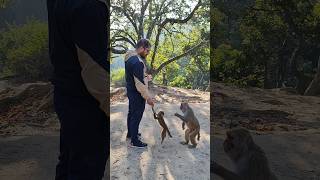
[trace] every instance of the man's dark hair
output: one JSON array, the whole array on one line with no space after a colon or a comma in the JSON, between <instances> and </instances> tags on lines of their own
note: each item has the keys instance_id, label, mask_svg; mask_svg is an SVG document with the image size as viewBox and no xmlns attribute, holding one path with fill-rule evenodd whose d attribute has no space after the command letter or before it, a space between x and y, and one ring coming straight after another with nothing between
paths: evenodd
<instances>
[{"instance_id":1,"label":"man's dark hair","mask_svg":"<svg viewBox=\"0 0 320 180\"><path fill-rule=\"evenodd\" d=\"M141 39L137 42L136 46L136 50L137 49L141 47L146 48L150 48L151 46L151 44L148 39Z\"/></svg>"}]
</instances>

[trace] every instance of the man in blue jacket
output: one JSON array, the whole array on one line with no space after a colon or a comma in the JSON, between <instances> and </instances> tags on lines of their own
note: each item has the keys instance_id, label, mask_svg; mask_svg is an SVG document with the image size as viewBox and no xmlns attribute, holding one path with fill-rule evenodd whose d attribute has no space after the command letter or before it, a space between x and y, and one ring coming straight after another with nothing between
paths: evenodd
<instances>
[{"instance_id":1,"label":"man in blue jacket","mask_svg":"<svg viewBox=\"0 0 320 180\"><path fill-rule=\"evenodd\" d=\"M108 45L107 22L109 14L106 2L102 0L47 0L49 35L49 51L51 62L54 68L54 73L51 81L54 86L54 106L60 122L60 146L59 161L56 167L56 180L100 180L103 178L106 164L109 154L109 87L108 80L110 64L108 60Z\"/></svg>"},{"instance_id":2,"label":"man in blue jacket","mask_svg":"<svg viewBox=\"0 0 320 180\"><path fill-rule=\"evenodd\" d=\"M129 101L129 110L127 119L127 123L128 131L127 138L131 140L131 146L141 148L148 146L146 143L141 142L140 138L139 138L142 134L138 133L139 129L139 125L145 109L145 103L147 102L149 105L154 106L154 102L149 93L148 88L149 75L147 75L146 71L147 69L145 63L145 59L149 53L151 46L150 42L146 39L142 39L137 42L135 51L128 51L125 57L126 86L127 90L127 94Z\"/></svg>"}]
</instances>

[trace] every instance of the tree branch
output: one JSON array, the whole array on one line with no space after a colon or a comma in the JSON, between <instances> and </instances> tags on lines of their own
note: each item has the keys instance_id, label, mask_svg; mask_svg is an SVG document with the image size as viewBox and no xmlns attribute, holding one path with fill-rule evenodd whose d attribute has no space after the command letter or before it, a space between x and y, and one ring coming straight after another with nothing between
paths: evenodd
<instances>
[{"instance_id":1,"label":"tree branch","mask_svg":"<svg viewBox=\"0 0 320 180\"><path fill-rule=\"evenodd\" d=\"M111 49L111 52L114 54L125 54L126 53L128 49L122 49L122 50L114 48L113 46Z\"/></svg>"},{"instance_id":2,"label":"tree branch","mask_svg":"<svg viewBox=\"0 0 320 180\"><path fill-rule=\"evenodd\" d=\"M173 62L191 53L198 48L207 43L209 42L207 41L203 41L193 47L189 49L183 53L179 55L169 59L170 60L166 61L163 63L155 70L154 75L158 74L164 67Z\"/></svg>"},{"instance_id":3,"label":"tree branch","mask_svg":"<svg viewBox=\"0 0 320 180\"><path fill-rule=\"evenodd\" d=\"M197 10L201 5L202 4L201 0L199 0L197 4L189 15L184 19L167 18L160 24L160 27L164 27L165 25L169 23L174 24L176 23L181 24L188 22L193 16Z\"/></svg>"},{"instance_id":4,"label":"tree branch","mask_svg":"<svg viewBox=\"0 0 320 180\"><path fill-rule=\"evenodd\" d=\"M144 36L144 18L145 12L151 1L152 0L147 0L147 1L144 5L143 0L141 0L142 5L139 20L138 18L139 26L139 35L140 37L138 38L143 38Z\"/></svg>"},{"instance_id":5,"label":"tree branch","mask_svg":"<svg viewBox=\"0 0 320 180\"><path fill-rule=\"evenodd\" d=\"M155 45L153 55L151 61L151 68L153 68L153 64L155 60L155 57L157 53L157 49L159 44L160 36L161 33L164 27L169 23L173 24L177 23L180 24L188 22L193 16L197 10L201 5L202 4L201 0L199 0L197 4L192 11L185 19L181 19L167 18L159 25L158 30L156 37Z\"/></svg>"},{"instance_id":6,"label":"tree branch","mask_svg":"<svg viewBox=\"0 0 320 180\"><path fill-rule=\"evenodd\" d=\"M134 42L132 42L129 38L119 35L117 36L115 36L114 42L121 41L128 42L129 43L134 47L135 46ZM115 38L118 37L120 38Z\"/></svg>"},{"instance_id":7,"label":"tree branch","mask_svg":"<svg viewBox=\"0 0 320 180\"><path fill-rule=\"evenodd\" d=\"M156 11L156 13L154 19L152 19L152 15L150 10L149 13L149 21L152 22L150 25L148 29L146 38L149 39L151 38L152 34L153 31L155 27L159 20L159 17L166 12L165 11L165 10L162 11L163 8L166 1L167 0L163 0L160 5L159 11ZM170 4L174 1L171 1L167 4Z\"/></svg>"},{"instance_id":8,"label":"tree branch","mask_svg":"<svg viewBox=\"0 0 320 180\"><path fill-rule=\"evenodd\" d=\"M280 12L280 10L278 9L269 9L259 8L251 7L250 10L257 11L270 12Z\"/></svg>"},{"instance_id":9,"label":"tree branch","mask_svg":"<svg viewBox=\"0 0 320 180\"><path fill-rule=\"evenodd\" d=\"M119 32L117 32L114 34L123 33L127 36L128 36L128 37L131 41L132 42L135 44L133 45L135 48L136 42L136 38L134 38L131 34L124 30L120 29L115 29Z\"/></svg>"},{"instance_id":10,"label":"tree branch","mask_svg":"<svg viewBox=\"0 0 320 180\"><path fill-rule=\"evenodd\" d=\"M320 57L319 55L318 64L317 70L316 74L315 74L313 79L307 88L304 93L305 96L312 96L320 94Z\"/></svg>"},{"instance_id":11,"label":"tree branch","mask_svg":"<svg viewBox=\"0 0 320 180\"><path fill-rule=\"evenodd\" d=\"M172 53L171 51L172 55L175 50L175 48L172 36L173 33L166 28L164 28L169 34L170 39L172 47L173 47L172 49Z\"/></svg>"},{"instance_id":12,"label":"tree branch","mask_svg":"<svg viewBox=\"0 0 320 180\"><path fill-rule=\"evenodd\" d=\"M126 6L124 1L123 7L121 7L113 5L112 8L113 8L123 13L125 16L130 22L134 28L137 34L139 34L139 31L136 23L134 19L133 13L129 14L130 13L129 9L125 8Z\"/></svg>"}]
</instances>

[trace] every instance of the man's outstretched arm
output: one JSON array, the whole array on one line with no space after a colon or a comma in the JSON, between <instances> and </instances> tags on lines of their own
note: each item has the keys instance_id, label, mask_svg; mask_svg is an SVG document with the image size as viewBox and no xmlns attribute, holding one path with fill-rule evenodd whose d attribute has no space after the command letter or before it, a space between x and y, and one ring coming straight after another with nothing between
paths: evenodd
<instances>
[{"instance_id":1,"label":"man's outstretched arm","mask_svg":"<svg viewBox=\"0 0 320 180\"><path fill-rule=\"evenodd\" d=\"M73 18L71 21L71 30L74 42L77 49L79 62L82 68L81 72L82 78L86 87L89 92L100 104L100 108L109 116L109 84L110 68L110 64L108 60L108 42L107 25L108 11L107 7L104 3L97 1L89 1L77 9L73 13Z\"/></svg>"},{"instance_id":2,"label":"man's outstretched arm","mask_svg":"<svg viewBox=\"0 0 320 180\"><path fill-rule=\"evenodd\" d=\"M145 100L147 100L151 98L147 85L144 82L144 66L142 62L137 62L134 66L133 70L133 74L135 83L135 85L137 89ZM134 58L136 58L135 56Z\"/></svg>"}]
</instances>

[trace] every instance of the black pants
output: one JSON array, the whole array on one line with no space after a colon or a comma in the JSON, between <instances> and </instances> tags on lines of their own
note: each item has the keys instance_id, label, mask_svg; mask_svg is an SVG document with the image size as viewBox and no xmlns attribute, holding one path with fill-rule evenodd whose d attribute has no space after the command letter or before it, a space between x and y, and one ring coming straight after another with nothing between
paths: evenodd
<instances>
[{"instance_id":1,"label":"black pants","mask_svg":"<svg viewBox=\"0 0 320 180\"><path fill-rule=\"evenodd\" d=\"M90 95L82 79L81 71L82 69L79 62L76 46L88 53L92 58L97 63L107 71L109 70L108 53L107 49L108 45L108 35L106 31L107 26L108 10L106 4L97 0L47 0L48 19L49 31L49 52L51 61L54 68L54 75L52 79L55 88L54 95L54 101L56 112L60 121L61 126L60 135L60 149L59 162L56 168L56 180L101 180L103 176L106 164L106 161L109 156L109 118L99 107L99 102Z\"/></svg>"},{"instance_id":2,"label":"black pants","mask_svg":"<svg viewBox=\"0 0 320 180\"><path fill-rule=\"evenodd\" d=\"M134 142L138 140L137 136L138 134L139 129L139 125L141 121L145 108L145 101L141 95L137 92L132 92L128 91L127 94L129 101L129 109L127 119L128 135L131 137L131 141Z\"/></svg>"},{"instance_id":3,"label":"black pants","mask_svg":"<svg viewBox=\"0 0 320 180\"><path fill-rule=\"evenodd\" d=\"M107 122L108 118L102 110L101 111L96 100L89 96L85 97L75 97L64 95L55 90L54 95L54 105L61 125L60 136L60 149L59 162L56 168L56 180L101 180L104 174L107 159L109 155L109 128Z\"/></svg>"}]
</instances>

